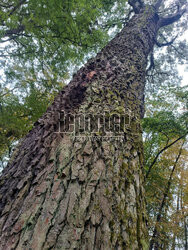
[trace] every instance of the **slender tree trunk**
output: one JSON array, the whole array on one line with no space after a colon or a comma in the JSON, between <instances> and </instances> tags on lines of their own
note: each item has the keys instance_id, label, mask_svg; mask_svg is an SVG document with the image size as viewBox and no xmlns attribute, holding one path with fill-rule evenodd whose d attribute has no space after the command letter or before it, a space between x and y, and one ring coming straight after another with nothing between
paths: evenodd
<instances>
[{"instance_id":1,"label":"slender tree trunk","mask_svg":"<svg viewBox=\"0 0 188 250\"><path fill-rule=\"evenodd\" d=\"M160 249L159 244L160 246L160 235L159 224L164 213L164 211L163 211L166 205L166 201L171 187L172 182L172 178L178 162L182 152L182 147L183 149L184 141L181 146L178 154L175 161L171 172L170 175L167 185L164 192L162 201L157 215L156 222L153 233L152 238L150 244L150 250L154 249L156 250ZM167 212L166 210L165 215Z\"/></svg>"},{"instance_id":2,"label":"slender tree trunk","mask_svg":"<svg viewBox=\"0 0 188 250\"><path fill-rule=\"evenodd\" d=\"M177 202L176 211L177 217L179 213L179 209L180 197L180 187L178 187ZM177 234L175 230L173 237L172 244L172 250L175 250L176 246L176 241L177 235L175 234ZM179 227L179 222L178 225Z\"/></svg>"},{"instance_id":3,"label":"slender tree trunk","mask_svg":"<svg viewBox=\"0 0 188 250\"><path fill-rule=\"evenodd\" d=\"M184 211L185 207L184 209L183 202L183 193L181 189L181 209L183 216L184 231L184 235L185 239L184 240L184 246L185 250L187 250L188 248L188 239L187 226L188 228L187 224L186 219L187 221L187 216Z\"/></svg>"},{"instance_id":4,"label":"slender tree trunk","mask_svg":"<svg viewBox=\"0 0 188 250\"><path fill-rule=\"evenodd\" d=\"M152 50L157 32L158 17L155 13L154 8L146 6L143 11L133 17L126 26L95 58L90 60L85 66L78 71L69 85L65 87L45 114L35 125L34 129L26 136L11 162L3 172L0 184L0 196L1 200L0 209L1 214L0 221L0 249L90 249L147 249L146 213L145 208L143 185L143 160L142 131L140 125L140 116L143 116L143 107L145 76L148 55ZM110 112L124 114L127 110L131 111L130 125L125 128L122 141L112 137L110 141L98 140L89 140L87 136L82 140L73 136L57 133L59 121L59 112L63 110L72 114L85 113L89 114L103 113L106 109ZM101 135L105 135L104 130Z\"/></svg>"},{"instance_id":5,"label":"slender tree trunk","mask_svg":"<svg viewBox=\"0 0 188 250\"><path fill-rule=\"evenodd\" d=\"M187 228L186 215L184 218L184 227L185 241L185 250L188 249L188 237Z\"/></svg>"}]
</instances>

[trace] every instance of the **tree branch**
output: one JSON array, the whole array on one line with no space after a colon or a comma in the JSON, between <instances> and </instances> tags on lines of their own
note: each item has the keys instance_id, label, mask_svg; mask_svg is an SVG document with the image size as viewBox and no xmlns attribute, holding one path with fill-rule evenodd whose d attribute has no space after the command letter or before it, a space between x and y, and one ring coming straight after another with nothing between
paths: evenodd
<instances>
[{"instance_id":1,"label":"tree branch","mask_svg":"<svg viewBox=\"0 0 188 250\"><path fill-rule=\"evenodd\" d=\"M8 16L11 16L20 6L21 8L21 5L25 3L27 0L21 0L11 11Z\"/></svg>"},{"instance_id":2,"label":"tree branch","mask_svg":"<svg viewBox=\"0 0 188 250\"><path fill-rule=\"evenodd\" d=\"M173 44L171 44L172 46L171 47L183 58L185 58L185 54L181 53ZM165 36L161 33L160 32L160 36L164 39L166 43L168 42Z\"/></svg>"},{"instance_id":3,"label":"tree branch","mask_svg":"<svg viewBox=\"0 0 188 250\"><path fill-rule=\"evenodd\" d=\"M150 56L150 63L149 67L146 71L146 75L148 75L148 72L153 69L155 68L154 57L154 55L153 50Z\"/></svg>"},{"instance_id":4,"label":"tree branch","mask_svg":"<svg viewBox=\"0 0 188 250\"><path fill-rule=\"evenodd\" d=\"M161 17L158 23L159 28L169 25L179 20L182 16L187 10L187 7L183 8L185 9L181 9L174 14L170 15L166 17Z\"/></svg>"},{"instance_id":5,"label":"tree branch","mask_svg":"<svg viewBox=\"0 0 188 250\"><path fill-rule=\"evenodd\" d=\"M4 32L3 37L10 37L14 35L20 35L20 33L24 31L25 28L24 25L20 25L18 28L7 30Z\"/></svg>"},{"instance_id":6,"label":"tree branch","mask_svg":"<svg viewBox=\"0 0 188 250\"><path fill-rule=\"evenodd\" d=\"M170 42L163 43L157 42L159 41L155 40L156 45L159 47L169 46L169 45L173 44L173 43L176 39L178 36L177 34ZM166 40L166 39L165 38L165 40Z\"/></svg>"},{"instance_id":7,"label":"tree branch","mask_svg":"<svg viewBox=\"0 0 188 250\"><path fill-rule=\"evenodd\" d=\"M0 7L5 8L10 8L14 6L11 4L4 4L0 3Z\"/></svg>"},{"instance_id":8,"label":"tree branch","mask_svg":"<svg viewBox=\"0 0 188 250\"><path fill-rule=\"evenodd\" d=\"M1 98L12 92L19 87L15 87L13 88L10 90L9 90L6 92L0 95L0 99Z\"/></svg>"},{"instance_id":9,"label":"tree branch","mask_svg":"<svg viewBox=\"0 0 188 250\"><path fill-rule=\"evenodd\" d=\"M158 0L154 6L156 10L157 11L158 11L160 7L164 0Z\"/></svg>"},{"instance_id":10,"label":"tree branch","mask_svg":"<svg viewBox=\"0 0 188 250\"><path fill-rule=\"evenodd\" d=\"M170 147L180 140L184 138L187 134L188 133L185 134L174 141L168 145L164 147L164 148L159 151L153 161L149 167L149 169L147 173L146 174L145 181L147 179L150 173L153 166L156 162L161 154L163 152Z\"/></svg>"},{"instance_id":11,"label":"tree branch","mask_svg":"<svg viewBox=\"0 0 188 250\"><path fill-rule=\"evenodd\" d=\"M144 4L142 0L128 0L129 5L134 9L132 10L136 13L134 14L138 14L140 11L144 6Z\"/></svg>"}]
</instances>

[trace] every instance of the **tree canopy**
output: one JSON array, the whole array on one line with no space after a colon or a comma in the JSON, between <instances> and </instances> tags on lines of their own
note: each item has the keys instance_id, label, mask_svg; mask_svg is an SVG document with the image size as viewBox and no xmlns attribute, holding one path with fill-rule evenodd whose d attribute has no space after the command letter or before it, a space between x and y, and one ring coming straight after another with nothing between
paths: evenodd
<instances>
[{"instance_id":1,"label":"tree canopy","mask_svg":"<svg viewBox=\"0 0 188 250\"><path fill-rule=\"evenodd\" d=\"M24 135L32 125L42 114L53 98L52 96L58 92L75 71L88 57L90 57L106 44L109 39L118 32L129 19L132 13L135 8L134 1L128 1L124 0L118 1L105 0L79 1L61 1L55 0L47 1L17 0L9 1L3 0L0 5L0 18L1 22L0 31L0 62L2 69L2 74L0 80L0 102L2 113L1 137L3 142L0 150L3 155L4 149L11 148L12 141L16 141ZM187 24L186 19L182 18L180 23L175 23L162 29L154 50L150 57L148 65L148 85L147 94L158 92L158 89L172 84L179 85L179 80L176 68L176 62L185 63L187 59L187 53L185 53L187 47L186 42L176 38L181 36L185 31ZM172 19L180 8L185 6L186 1L178 1L174 3L162 1L163 3L158 13L163 16L172 15ZM12 121L15 124L19 123L18 130L24 127L24 131L18 131L14 128L15 133L11 132ZM4 123L9 124L6 130ZM21 115L15 110L20 109ZM38 105L34 102L37 98ZM151 1L145 1L145 5ZM32 103L35 103L35 107L32 107ZM178 26L174 30L173 26ZM164 46L170 45L166 49Z\"/></svg>"},{"instance_id":2,"label":"tree canopy","mask_svg":"<svg viewBox=\"0 0 188 250\"><path fill-rule=\"evenodd\" d=\"M31 0L27 1L13 0L15 1L2 1L0 6L1 22L1 42L6 44L1 51L1 57L13 57L13 58L23 62L28 62L28 61L36 67L40 65L41 68L46 64L60 75L63 74L70 60L74 62L79 62L88 51L95 51L98 47L102 47L108 38L107 33L100 27L109 25L114 22L120 22L118 16L123 16L125 8L125 0L117 1L105 0L107 1L96 0L88 1L84 0L78 1L60 1L56 0L44 1L41 0L36 2Z\"/></svg>"},{"instance_id":3,"label":"tree canopy","mask_svg":"<svg viewBox=\"0 0 188 250\"><path fill-rule=\"evenodd\" d=\"M109 40L108 30L115 25L119 28L123 26L122 19L125 14L125 0L117 1L106 0L82 1L60 1L56 0L46 1L25 1L16 0L12 1L2 1L0 5L0 18L1 22L0 31L0 62L2 69L2 74L0 80L0 95L1 115L0 122L1 138L0 153L1 157L5 160L8 150L10 153L14 143L26 134L36 120L41 116L52 101L55 94L64 86L66 81L80 64L83 63L88 54L93 54Z\"/></svg>"}]
</instances>

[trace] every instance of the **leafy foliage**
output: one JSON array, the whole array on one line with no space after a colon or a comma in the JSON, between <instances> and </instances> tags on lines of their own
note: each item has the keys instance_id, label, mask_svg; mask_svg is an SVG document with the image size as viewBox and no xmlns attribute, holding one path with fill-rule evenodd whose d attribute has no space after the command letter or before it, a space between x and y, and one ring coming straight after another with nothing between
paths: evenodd
<instances>
[{"instance_id":1,"label":"leafy foliage","mask_svg":"<svg viewBox=\"0 0 188 250\"><path fill-rule=\"evenodd\" d=\"M0 13L2 26L0 31L1 43L5 43L2 53L2 57L10 56L22 63L29 62L35 66L42 68L45 64L60 75L66 72L67 66L71 62L78 63L82 60L85 53L96 50L107 42L108 36L105 30L100 28L100 24L104 26L111 19L111 23L115 18L117 22L117 15L123 16L125 7L122 8L126 0L117 1L119 2L108 0L93 0L89 1L83 0L77 0L61 1L55 0L45 1L41 0L37 2L33 0L15 0L9 1L3 0L0 6ZM6 41L10 41L7 45Z\"/></svg>"},{"instance_id":2,"label":"leafy foliage","mask_svg":"<svg viewBox=\"0 0 188 250\"><path fill-rule=\"evenodd\" d=\"M16 142L21 138L26 135L28 131L32 128L33 124L46 110L49 105L53 100L54 96L63 87L65 83L61 81L59 81L54 77L52 80L52 76L51 72L45 71L43 75L38 75L33 72L29 72L29 73L22 69L17 69L16 73L21 75L16 77L18 81L12 90L9 88L4 87L0 97L0 104L1 102L0 111L0 151L1 163L3 167L6 162L6 158L8 159ZM11 73L8 77L12 77ZM6 81L4 84L6 85Z\"/></svg>"},{"instance_id":3,"label":"leafy foliage","mask_svg":"<svg viewBox=\"0 0 188 250\"><path fill-rule=\"evenodd\" d=\"M88 1L84 0L64 1L52 0L48 1L20 0L3 0L0 4L0 18L1 22L0 31L0 63L3 70L0 79L0 145L0 156L3 164L6 158L8 159L16 142L26 134L33 124L45 111L48 106L52 101L54 96L64 85L70 77L68 70L72 74L78 64L79 65L90 55L106 44L109 39L108 31L112 26L117 25L116 33L123 25L121 18L125 16L125 4L126 0L117 1L105 0L94 0Z\"/></svg>"},{"instance_id":4,"label":"leafy foliage","mask_svg":"<svg viewBox=\"0 0 188 250\"><path fill-rule=\"evenodd\" d=\"M188 131L185 119L187 112L185 108L187 104L186 95L186 86L183 87L163 88L161 87L158 93L153 95L150 95L146 101L146 116L143 120L144 136L145 164L145 170L147 174L149 170L151 170L145 181L146 196L149 219L149 228L151 240L153 236L154 230L156 230L155 242L160 246L160 249L173 249L176 247L183 249L186 235L185 230L187 226L186 221L186 214L188 210L187 190L188 184L186 180L187 173L187 168L186 161L188 153L185 141ZM183 149L181 149L183 142L184 144ZM155 162L156 156L158 156L156 161Z\"/></svg>"}]
</instances>

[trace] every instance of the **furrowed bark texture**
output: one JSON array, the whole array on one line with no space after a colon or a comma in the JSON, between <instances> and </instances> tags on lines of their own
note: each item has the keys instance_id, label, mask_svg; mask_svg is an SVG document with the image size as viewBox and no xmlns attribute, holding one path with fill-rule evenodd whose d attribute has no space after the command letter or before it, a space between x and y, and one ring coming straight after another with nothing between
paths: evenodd
<instances>
[{"instance_id":1,"label":"furrowed bark texture","mask_svg":"<svg viewBox=\"0 0 188 250\"><path fill-rule=\"evenodd\" d=\"M116 249L147 249L147 234L146 230L142 167L143 163L143 154L140 122L140 118L143 114L143 107L145 76L147 57L152 49L157 31L157 24L158 18L154 11L151 7L147 7L139 14L134 16L126 26L95 58L90 60L85 66L78 71L69 85L65 87L45 114L35 125L34 129L28 134L15 154L14 158L3 172L0 184L0 196L1 200L0 209L0 249ZM84 140L68 135L54 133L58 128L58 112L62 109L73 114L80 113L103 113L106 108L110 112L124 114L127 109L131 110L131 119L130 124L124 131L123 141L114 139L110 141L98 140L89 140L86 136ZM104 130L101 135L105 135Z\"/></svg>"}]
</instances>

